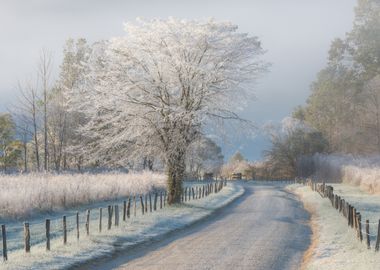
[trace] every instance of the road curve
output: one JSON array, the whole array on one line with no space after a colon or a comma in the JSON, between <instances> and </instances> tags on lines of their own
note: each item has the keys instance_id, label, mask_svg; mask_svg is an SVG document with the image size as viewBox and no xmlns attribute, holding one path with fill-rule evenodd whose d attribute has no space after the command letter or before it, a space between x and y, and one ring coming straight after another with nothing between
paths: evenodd
<instances>
[{"instance_id":1,"label":"road curve","mask_svg":"<svg viewBox=\"0 0 380 270\"><path fill-rule=\"evenodd\" d=\"M243 196L208 219L184 230L173 233L167 239L139 246L135 249L127 251L107 260L87 265L85 269L163 269L167 270L188 269L259 269L272 270L299 269L303 255L310 243L311 231L308 225L309 215L294 195L286 191L279 185L248 184L244 184L246 191Z\"/></svg>"}]
</instances>

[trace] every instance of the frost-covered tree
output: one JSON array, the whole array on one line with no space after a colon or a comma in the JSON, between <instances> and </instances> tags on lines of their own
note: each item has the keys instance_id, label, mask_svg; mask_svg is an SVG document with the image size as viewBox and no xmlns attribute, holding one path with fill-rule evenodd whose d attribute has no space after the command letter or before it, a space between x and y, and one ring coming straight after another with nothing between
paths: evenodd
<instances>
[{"instance_id":1,"label":"frost-covered tree","mask_svg":"<svg viewBox=\"0 0 380 270\"><path fill-rule=\"evenodd\" d=\"M49 105L48 107L49 119L48 123L49 127L49 134L50 156L56 170L58 171L62 168L66 170L70 164L80 168L83 153L77 151L84 141L80 133L75 132L82 122L86 122L82 114L75 111L70 110L68 102L68 97L75 89L78 90L84 82L85 71L90 53L90 48L85 39L77 39L79 40L68 39L64 47L64 55L60 70L59 77L51 91L49 97Z\"/></svg>"},{"instance_id":2,"label":"frost-covered tree","mask_svg":"<svg viewBox=\"0 0 380 270\"><path fill-rule=\"evenodd\" d=\"M125 24L126 36L114 38L93 49L89 68L90 72L87 80L86 87L73 96L76 109L85 113L89 121L80 132L92 137L100 149L122 149L121 154L110 158L119 159L126 155L157 156L165 163L168 178L169 203L179 202L185 170L185 159L188 148L199 136L206 125L211 122L229 120L241 120L234 111L237 106L241 107L252 95L252 83L267 66L259 59L263 52L258 37L250 37L247 33L238 33L238 27L228 22L204 21L189 21L170 18L166 20L140 20L135 24Z\"/></svg>"},{"instance_id":3,"label":"frost-covered tree","mask_svg":"<svg viewBox=\"0 0 380 270\"><path fill-rule=\"evenodd\" d=\"M224 155L223 156L221 147L216 144L213 140L202 135L199 139L192 143L188 150L186 159L187 177L191 179L201 179L204 173L212 173L217 176L223 164Z\"/></svg>"}]
</instances>

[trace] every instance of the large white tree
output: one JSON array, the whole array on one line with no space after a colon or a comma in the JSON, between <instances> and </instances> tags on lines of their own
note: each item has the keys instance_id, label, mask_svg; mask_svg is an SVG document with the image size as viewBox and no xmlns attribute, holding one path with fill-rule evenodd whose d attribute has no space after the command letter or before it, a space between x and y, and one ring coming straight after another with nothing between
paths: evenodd
<instances>
[{"instance_id":1,"label":"large white tree","mask_svg":"<svg viewBox=\"0 0 380 270\"><path fill-rule=\"evenodd\" d=\"M114 38L95 46L89 63L89 73L85 87L73 94L73 100L77 110L84 112L89 120L81 132L91 137L100 149L124 149L118 153L126 155L157 156L165 163L168 176L169 203L179 202L182 189L182 181L185 170L185 158L188 147L204 131L204 127L211 122L229 120L241 120L235 112L235 108L240 107L253 97L252 83L267 65L259 58L264 52L257 37L252 37L245 33L239 33L237 26L227 22L170 19L164 20L139 20L134 24L125 24L126 36ZM123 158L121 155L114 158Z\"/></svg>"}]
</instances>

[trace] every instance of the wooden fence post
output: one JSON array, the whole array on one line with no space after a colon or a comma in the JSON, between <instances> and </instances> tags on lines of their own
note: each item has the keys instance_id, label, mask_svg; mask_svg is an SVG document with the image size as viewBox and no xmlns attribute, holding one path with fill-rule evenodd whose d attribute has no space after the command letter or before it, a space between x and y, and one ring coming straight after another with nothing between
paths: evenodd
<instances>
[{"instance_id":1,"label":"wooden fence post","mask_svg":"<svg viewBox=\"0 0 380 270\"><path fill-rule=\"evenodd\" d=\"M151 193L149 193L149 209L151 213L152 211L152 204Z\"/></svg>"},{"instance_id":2,"label":"wooden fence post","mask_svg":"<svg viewBox=\"0 0 380 270\"><path fill-rule=\"evenodd\" d=\"M80 234L79 229L79 212L77 212L76 215L76 228L77 236L77 240L79 240L79 235L80 237L79 232Z\"/></svg>"},{"instance_id":3,"label":"wooden fence post","mask_svg":"<svg viewBox=\"0 0 380 270\"><path fill-rule=\"evenodd\" d=\"M90 211L88 208L86 215L86 231L88 237L90 233Z\"/></svg>"},{"instance_id":4,"label":"wooden fence post","mask_svg":"<svg viewBox=\"0 0 380 270\"><path fill-rule=\"evenodd\" d=\"M126 221L126 202L124 199L123 204L123 221Z\"/></svg>"},{"instance_id":5,"label":"wooden fence post","mask_svg":"<svg viewBox=\"0 0 380 270\"><path fill-rule=\"evenodd\" d=\"M107 227L109 231L111 229L112 225L112 212L111 205L108 205L108 227Z\"/></svg>"},{"instance_id":6,"label":"wooden fence post","mask_svg":"<svg viewBox=\"0 0 380 270\"><path fill-rule=\"evenodd\" d=\"M62 219L63 229L63 244L66 245L67 241L67 229L66 216L64 215Z\"/></svg>"},{"instance_id":7,"label":"wooden fence post","mask_svg":"<svg viewBox=\"0 0 380 270\"><path fill-rule=\"evenodd\" d=\"M115 226L119 226L119 205L115 205L114 207L115 211Z\"/></svg>"},{"instance_id":8,"label":"wooden fence post","mask_svg":"<svg viewBox=\"0 0 380 270\"><path fill-rule=\"evenodd\" d=\"M342 201L342 208L343 216L346 217L346 206L345 208L346 204L346 203L344 199Z\"/></svg>"},{"instance_id":9,"label":"wooden fence post","mask_svg":"<svg viewBox=\"0 0 380 270\"><path fill-rule=\"evenodd\" d=\"M120 217L119 206L117 203L115 206L115 226L120 226L119 225ZM116 224L117 222L117 225Z\"/></svg>"},{"instance_id":10,"label":"wooden fence post","mask_svg":"<svg viewBox=\"0 0 380 270\"><path fill-rule=\"evenodd\" d=\"M137 205L136 200L136 196L134 196L134 217L136 217L136 206L137 208L136 203Z\"/></svg>"},{"instance_id":11,"label":"wooden fence post","mask_svg":"<svg viewBox=\"0 0 380 270\"><path fill-rule=\"evenodd\" d=\"M146 193L144 197L145 197L145 211L147 214L148 210L148 196Z\"/></svg>"},{"instance_id":12,"label":"wooden fence post","mask_svg":"<svg viewBox=\"0 0 380 270\"><path fill-rule=\"evenodd\" d=\"M3 252L3 260L6 261L8 260L7 251L7 247L6 232L6 228L4 224L2 225L1 226L2 236Z\"/></svg>"},{"instance_id":13,"label":"wooden fence post","mask_svg":"<svg viewBox=\"0 0 380 270\"><path fill-rule=\"evenodd\" d=\"M360 212L356 212L356 216L355 220L356 226L357 238L360 239L359 226L359 218Z\"/></svg>"},{"instance_id":14,"label":"wooden fence post","mask_svg":"<svg viewBox=\"0 0 380 270\"><path fill-rule=\"evenodd\" d=\"M158 196L157 192L155 192L154 203L154 211L158 210L157 209L157 200Z\"/></svg>"},{"instance_id":15,"label":"wooden fence post","mask_svg":"<svg viewBox=\"0 0 380 270\"><path fill-rule=\"evenodd\" d=\"M195 197L194 188L193 187L191 188L192 192L192 198L194 201Z\"/></svg>"},{"instance_id":16,"label":"wooden fence post","mask_svg":"<svg viewBox=\"0 0 380 270\"><path fill-rule=\"evenodd\" d=\"M367 244L367 248L370 249L370 242L369 227L369 221L367 218L366 223L366 230Z\"/></svg>"},{"instance_id":17,"label":"wooden fence post","mask_svg":"<svg viewBox=\"0 0 380 270\"><path fill-rule=\"evenodd\" d=\"M50 251L50 219L46 219L45 223L46 233L46 250L49 251Z\"/></svg>"},{"instance_id":18,"label":"wooden fence post","mask_svg":"<svg viewBox=\"0 0 380 270\"><path fill-rule=\"evenodd\" d=\"M358 216L359 231L360 241L362 242L363 239L362 230L361 215L360 213Z\"/></svg>"},{"instance_id":19,"label":"wooden fence post","mask_svg":"<svg viewBox=\"0 0 380 270\"><path fill-rule=\"evenodd\" d=\"M25 222L24 225L24 240L25 246L24 244L25 250L25 252L29 253L30 251L30 234L29 223Z\"/></svg>"},{"instance_id":20,"label":"wooden fence post","mask_svg":"<svg viewBox=\"0 0 380 270\"><path fill-rule=\"evenodd\" d=\"M160 193L160 209L162 209L162 190Z\"/></svg>"},{"instance_id":21,"label":"wooden fence post","mask_svg":"<svg viewBox=\"0 0 380 270\"><path fill-rule=\"evenodd\" d=\"M142 195L140 195L140 201L141 207L142 215L144 215L144 204Z\"/></svg>"},{"instance_id":22,"label":"wooden fence post","mask_svg":"<svg viewBox=\"0 0 380 270\"><path fill-rule=\"evenodd\" d=\"M99 208L99 232L103 231L102 230L102 208Z\"/></svg>"},{"instance_id":23,"label":"wooden fence post","mask_svg":"<svg viewBox=\"0 0 380 270\"><path fill-rule=\"evenodd\" d=\"M127 218L130 218L130 197L128 197L127 212Z\"/></svg>"},{"instance_id":24,"label":"wooden fence post","mask_svg":"<svg viewBox=\"0 0 380 270\"><path fill-rule=\"evenodd\" d=\"M379 251L380 241L380 221L379 219L378 226L377 238L376 242L375 251Z\"/></svg>"}]
</instances>

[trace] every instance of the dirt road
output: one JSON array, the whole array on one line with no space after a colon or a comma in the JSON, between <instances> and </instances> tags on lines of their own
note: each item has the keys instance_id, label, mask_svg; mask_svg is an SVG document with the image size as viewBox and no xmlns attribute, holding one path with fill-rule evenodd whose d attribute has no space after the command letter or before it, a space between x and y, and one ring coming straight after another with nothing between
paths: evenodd
<instances>
[{"instance_id":1,"label":"dirt road","mask_svg":"<svg viewBox=\"0 0 380 270\"><path fill-rule=\"evenodd\" d=\"M183 230L172 234L164 240L148 243L105 260L86 266L87 269L164 269L168 270L187 269L261 269L270 270L299 269L302 259L303 253L308 247L310 243L311 232L308 223L309 216L295 196L284 190L280 185L244 184L246 189L245 194L230 205L220 210L208 219Z\"/></svg>"}]
</instances>

